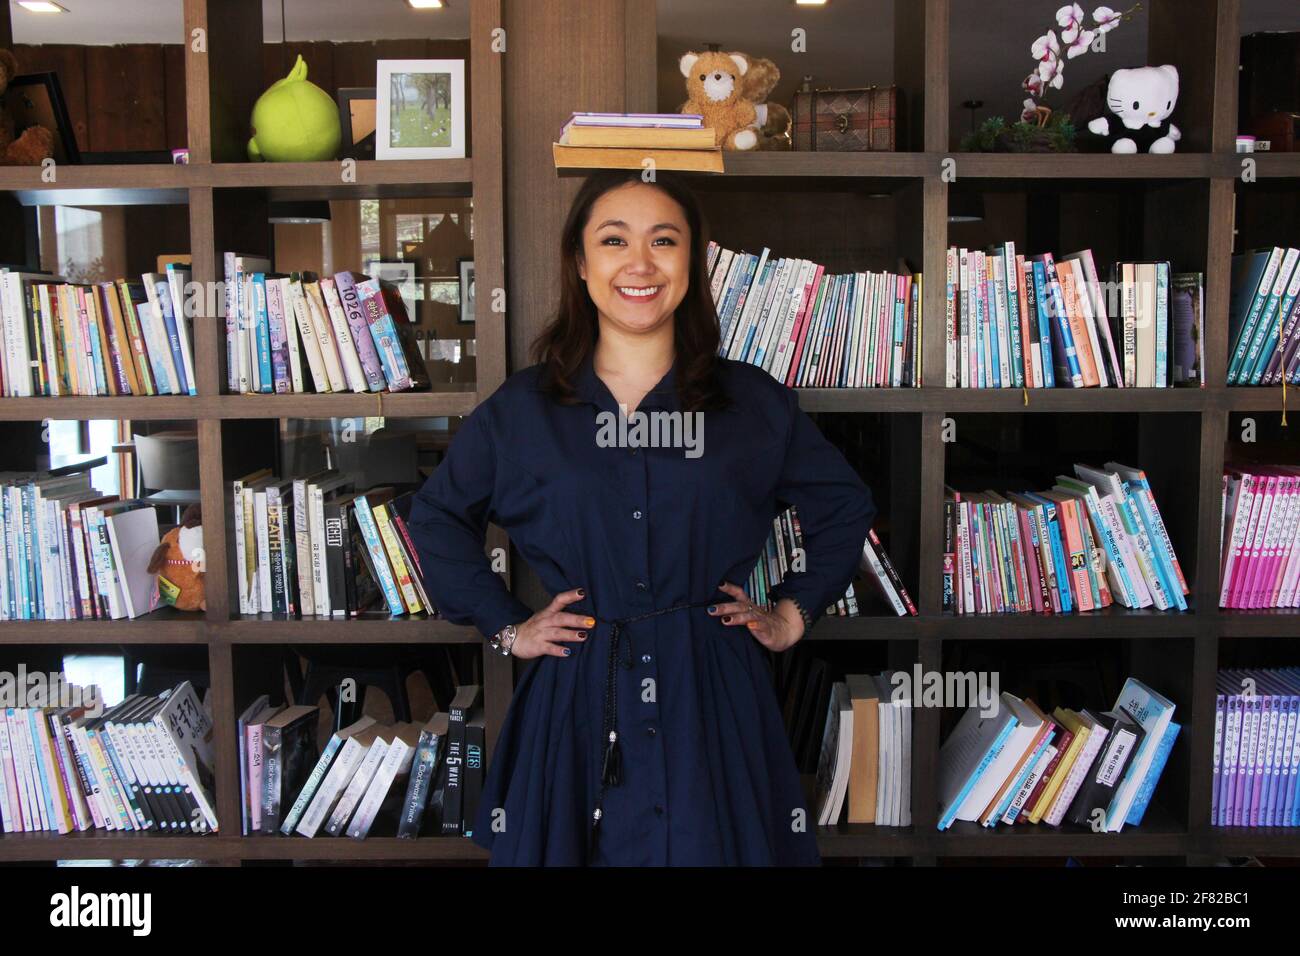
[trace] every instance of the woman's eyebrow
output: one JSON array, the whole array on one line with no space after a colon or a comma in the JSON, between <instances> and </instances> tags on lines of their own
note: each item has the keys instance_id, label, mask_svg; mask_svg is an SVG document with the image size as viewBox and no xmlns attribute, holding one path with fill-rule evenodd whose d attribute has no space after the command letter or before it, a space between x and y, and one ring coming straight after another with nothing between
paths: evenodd
<instances>
[{"instance_id":1,"label":"woman's eyebrow","mask_svg":"<svg viewBox=\"0 0 1300 956\"><path fill-rule=\"evenodd\" d=\"M599 224L596 228L598 230L608 226L624 228L628 228L628 224L622 220L610 219ZM681 229L675 224L668 222L664 222L653 225L649 231L654 231L666 229L681 233Z\"/></svg>"}]
</instances>

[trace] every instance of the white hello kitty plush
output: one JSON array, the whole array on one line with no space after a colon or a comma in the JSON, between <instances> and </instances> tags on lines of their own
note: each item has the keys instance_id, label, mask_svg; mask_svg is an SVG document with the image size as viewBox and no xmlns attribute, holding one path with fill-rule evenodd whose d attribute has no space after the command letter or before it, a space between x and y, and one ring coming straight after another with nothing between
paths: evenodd
<instances>
[{"instance_id":1,"label":"white hello kitty plush","mask_svg":"<svg viewBox=\"0 0 1300 956\"><path fill-rule=\"evenodd\" d=\"M1109 138L1112 153L1173 153L1182 133L1168 119L1176 106L1180 78L1174 65L1163 66L1116 70L1109 79L1107 91L1107 106L1114 117L1101 116L1088 123L1087 127L1092 133Z\"/></svg>"}]
</instances>

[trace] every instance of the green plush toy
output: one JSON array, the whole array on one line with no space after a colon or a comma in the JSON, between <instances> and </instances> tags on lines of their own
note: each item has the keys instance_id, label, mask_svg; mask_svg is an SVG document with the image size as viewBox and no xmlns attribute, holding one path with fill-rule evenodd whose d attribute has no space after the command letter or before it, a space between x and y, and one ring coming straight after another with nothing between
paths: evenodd
<instances>
[{"instance_id":1,"label":"green plush toy","mask_svg":"<svg viewBox=\"0 0 1300 956\"><path fill-rule=\"evenodd\" d=\"M341 140L341 129L338 108L332 97L319 87L307 80L307 65L300 54L290 73L263 93L254 106L252 117L253 135L248 144L248 156L254 161L301 162L335 159Z\"/></svg>"}]
</instances>

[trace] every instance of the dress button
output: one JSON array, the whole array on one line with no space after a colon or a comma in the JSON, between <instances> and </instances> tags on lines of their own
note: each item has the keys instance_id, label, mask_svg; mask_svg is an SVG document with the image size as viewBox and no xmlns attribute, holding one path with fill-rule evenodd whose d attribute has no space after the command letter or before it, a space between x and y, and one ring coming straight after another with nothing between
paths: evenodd
<instances>
[{"instance_id":1,"label":"dress button","mask_svg":"<svg viewBox=\"0 0 1300 956\"><path fill-rule=\"evenodd\" d=\"M647 590L648 588L644 581L637 581L635 586L637 590L643 592Z\"/></svg>"},{"instance_id":2,"label":"dress button","mask_svg":"<svg viewBox=\"0 0 1300 956\"><path fill-rule=\"evenodd\" d=\"M637 449L634 448L630 450L631 455L635 456L638 452L637 453Z\"/></svg>"},{"instance_id":3,"label":"dress button","mask_svg":"<svg viewBox=\"0 0 1300 956\"><path fill-rule=\"evenodd\" d=\"M664 812L664 808L660 805L655 805L653 809L656 814L662 816Z\"/></svg>"},{"instance_id":4,"label":"dress button","mask_svg":"<svg viewBox=\"0 0 1300 956\"><path fill-rule=\"evenodd\" d=\"M642 663L647 664L651 663L652 659L651 655L647 654L643 654L641 659Z\"/></svg>"},{"instance_id":5,"label":"dress button","mask_svg":"<svg viewBox=\"0 0 1300 956\"><path fill-rule=\"evenodd\" d=\"M647 734L652 737L657 734L656 728L652 726L647 728Z\"/></svg>"},{"instance_id":6,"label":"dress button","mask_svg":"<svg viewBox=\"0 0 1300 956\"><path fill-rule=\"evenodd\" d=\"M635 519L639 519L642 517L642 513L639 509L633 512L632 517Z\"/></svg>"}]
</instances>

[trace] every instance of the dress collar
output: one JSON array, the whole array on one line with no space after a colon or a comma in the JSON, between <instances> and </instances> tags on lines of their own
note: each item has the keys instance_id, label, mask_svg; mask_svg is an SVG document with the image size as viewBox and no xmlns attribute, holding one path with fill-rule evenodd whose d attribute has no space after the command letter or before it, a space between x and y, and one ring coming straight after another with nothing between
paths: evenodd
<instances>
[{"instance_id":1,"label":"dress collar","mask_svg":"<svg viewBox=\"0 0 1300 956\"><path fill-rule=\"evenodd\" d=\"M575 383L577 396L603 410L617 413L618 404L605 382L594 372L594 353L589 352L578 370ZM672 411L680 410L676 386L676 374L680 360L675 357L672 366L660 380L645 396L636 410L641 411L656 408Z\"/></svg>"}]
</instances>

